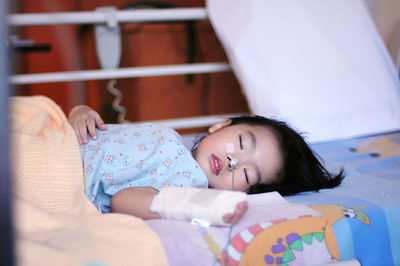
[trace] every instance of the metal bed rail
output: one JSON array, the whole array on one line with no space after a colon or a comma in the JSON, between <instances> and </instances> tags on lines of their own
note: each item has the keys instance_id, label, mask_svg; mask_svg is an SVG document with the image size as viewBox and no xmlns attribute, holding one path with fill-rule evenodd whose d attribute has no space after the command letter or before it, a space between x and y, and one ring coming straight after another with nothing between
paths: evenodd
<instances>
[{"instance_id":1,"label":"metal bed rail","mask_svg":"<svg viewBox=\"0 0 400 266\"><path fill-rule=\"evenodd\" d=\"M208 20L207 10L201 6L197 8L177 8L155 9L119 10L102 10L75 12L40 13L24 14L12 14L8 15L7 20L8 24L13 27L19 27L45 25L62 25L93 24L93 25L104 24L113 27L122 23L166 22L171 21L175 21ZM13 75L9 77L9 84L16 85L59 82L71 82L91 80L115 79L160 76L224 72L231 71L230 65L225 62L212 62L208 63L201 63L169 65L117 68L56 72L49 73L19 74ZM207 126L216 121L217 118L223 118L230 115L223 116L207 116L194 118L180 119L175 119L158 122L166 123L173 128L178 129Z\"/></svg>"},{"instance_id":2,"label":"metal bed rail","mask_svg":"<svg viewBox=\"0 0 400 266\"><path fill-rule=\"evenodd\" d=\"M47 25L86 24L105 24L113 27L121 23L132 23L155 22L201 20L207 20L208 16L205 8L197 7L199 8L170 8L158 10L157 9L129 10L102 10L74 12L39 13L25 14L12 14L8 15L7 20L9 25L15 27ZM213 63L205 63L139 67L123 68L113 69L91 70L30 74L24 74L14 75L10 77L9 82L15 85L56 82L69 82L89 80L110 79L128 78L170 75L222 72L231 70L229 63L219 62Z\"/></svg>"},{"instance_id":3,"label":"metal bed rail","mask_svg":"<svg viewBox=\"0 0 400 266\"><path fill-rule=\"evenodd\" d=\"M80 12L64 12L42 13L20 14L12 14L8 15L7 19L9 26L26 26L49 25L83 24L121 23L155 22L176 21L201 20L207 20L208 16L205 8L201 7L196 8L172 8L156 10L158 9L126 10L120 10L113 12L82 11Z\"/></svg>"}]
</instances>

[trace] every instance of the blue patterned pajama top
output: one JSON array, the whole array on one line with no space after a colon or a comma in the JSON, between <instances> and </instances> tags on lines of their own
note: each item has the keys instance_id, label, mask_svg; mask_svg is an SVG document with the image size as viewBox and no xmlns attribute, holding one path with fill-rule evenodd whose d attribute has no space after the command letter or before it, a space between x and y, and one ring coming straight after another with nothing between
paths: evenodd
<instances>
[{"instance_id":1,"label":"blue patterned pajama top","mask_svg":"<svg viewBox=\"0 0 400 266\"><path fill-rule=\"evenodd\" d=\"M81 147L81 152L85 177L85 191L87 196L102 214L110 211L110 201L112 196L120 190L131 187L151 187L158 190L166 186L208 188L208 181L206 176L187 148L183 144L181 136L172 129L155 123L145 123L141 124L121 125L107 125L107 131L96 130L98 136L96 140L89 138L89 142Z\"/></svg>"}]
</instances>

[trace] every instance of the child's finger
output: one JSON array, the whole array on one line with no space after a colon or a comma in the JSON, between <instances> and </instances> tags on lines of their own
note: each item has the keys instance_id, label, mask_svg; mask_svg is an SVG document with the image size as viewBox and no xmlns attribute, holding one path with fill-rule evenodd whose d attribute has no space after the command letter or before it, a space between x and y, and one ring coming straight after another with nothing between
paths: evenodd
<instances>
[{"instance_id":1,"label":"child's finger","mask_svg":"<svg viewBox=\"0 0 400 266\"><path fill-rule=\"evenodd\" d=\"M96 113L94 118L95 120L95 122L97 126L100 130L106 130L107 127L106 126L104 122L101 118L99 114L97 113Z\"/></svg>"},{"instance_id":2,"label":"child's finger","mask_svg":"<svg viewBox=\"0 0 400 266\"><path fill-rule=\"evenodd\" d=\"M223 222L226 223L231 223L232 217L233 219L233 214L229 213L223 216Z\"/></svg>"},{"instance_id":3,"label":"child's finger","mask_svg":"<svg viewBox=\"0 0 400 266\"><path fill-rule=\"evenodd\" d=\"M244 202L239 202L238 204L243 211L243 214L247 211L248 207L248 202L246 201L242 201Z\"/></svg>"},{"instance_id":4,"label":"child's finger","mask_svg":"<svg viewBox=\"0 0 400 266\"><path fill-rule=\"evenodd\" d=\"M80 136L79 127L78 127L76 122L72 123L71 122L71 126L75 133L75 134L77 137L79 144L81 144L81 140Z\"/></svg>"},{"instance_id":5,"label":"child's finger","mask_svg":"<svg viewBox=\"0 0 400 266\"><path fill-rule=\"evenodd\" d=\"M77 124L72 124L74 125L71 125L73 129L75 132L75 134L77 137L79 145L81 145L81 139L79 131L77 126L75 125Z\"/></svg>"},{"instance_id":6,"label":"child's finger","mask_svg":"<svg viewBox=\"0 0 400 266\"><path fill-rule=\"evenodd\" d=\"M236 206L236 208L231 220L230 221L231 224L234 224L238 222L243 216L247 210L248 206L248 204L245 200L244 202L239 202Z\"/></svg>"},{"instance_id":7,"label":"child's finger","mask_svg":"<svg viewBox=\"0 0 400 266\"><path fill-rule=\"evenodd\" d=\"M224 215L223 220L226 223L234 224L238 222L243 216L247 210L248 209L248 205L247 201L242 201L244 202L239 202L236 206L236 208L233 214L231 213Z\"/></svg>"},{"instance_id":8,"label":"child's finger","mask_svg":"<svg viewBox=\"0 0 400 266\"><path fill-rule=\"evenodd\" d=\"M96 126L95 121L93 119L89 119L86 121L87 129L88 130L90 135L92 138L93 139L97 139Z\"/></svg>"},{"instance_id":9,"label":"child's finger","mask_svg":"<svg viewBox=\"0 0 400 266\"><path fill-rule=\"evenodd\" d=\"M86 123L84 122L80 122L78 125L79 134L80 136L81 144L86 144L88 142L87 137L87 130Z\"/></svg>"}]
</instances>

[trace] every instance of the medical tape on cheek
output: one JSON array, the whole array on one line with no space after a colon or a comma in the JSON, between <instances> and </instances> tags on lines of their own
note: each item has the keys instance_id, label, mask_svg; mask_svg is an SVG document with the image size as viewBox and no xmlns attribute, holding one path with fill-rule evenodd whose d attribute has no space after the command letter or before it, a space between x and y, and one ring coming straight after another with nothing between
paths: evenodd
<instances>
[{"instance_id":1,"label":"medical tape on cheek","mask_svg":"<svg viewBox=\"0 0 400 266\"><path fill-rule=\"evenodd\" d=\"M233 143L226 143L226 152L229 154L233 154L234 152L234 147Z\"/></svg>"}]
</instances>

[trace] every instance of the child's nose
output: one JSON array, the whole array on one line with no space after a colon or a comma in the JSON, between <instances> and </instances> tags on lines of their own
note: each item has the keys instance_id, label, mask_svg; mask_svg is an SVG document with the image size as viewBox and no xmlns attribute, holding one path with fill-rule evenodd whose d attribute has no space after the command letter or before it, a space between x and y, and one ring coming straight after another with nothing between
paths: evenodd
<instances>
[{"instance_id":1,"label":"child's nose","mask_svg":"<svg viewBox=\"0 0 400 266\"><path fill-rule=\"evenodd\" d=\"M234 144L232 143L226 143L226 148L228 163L228 169L231 170L236 168L238 163L238 162L235 151Z\"/></svg>"},{"instance_id":2,"label":"child's nose","mask_svg":"<svg viewBox=\"0 0 400 266\"><path fill-rule=\"evenodd\" d=\"M230 170L235 169L238 165L238 161L236 157L235 157L231 154L227 156L228 160L228 167Z\"/></svg>"}]
</instances>

